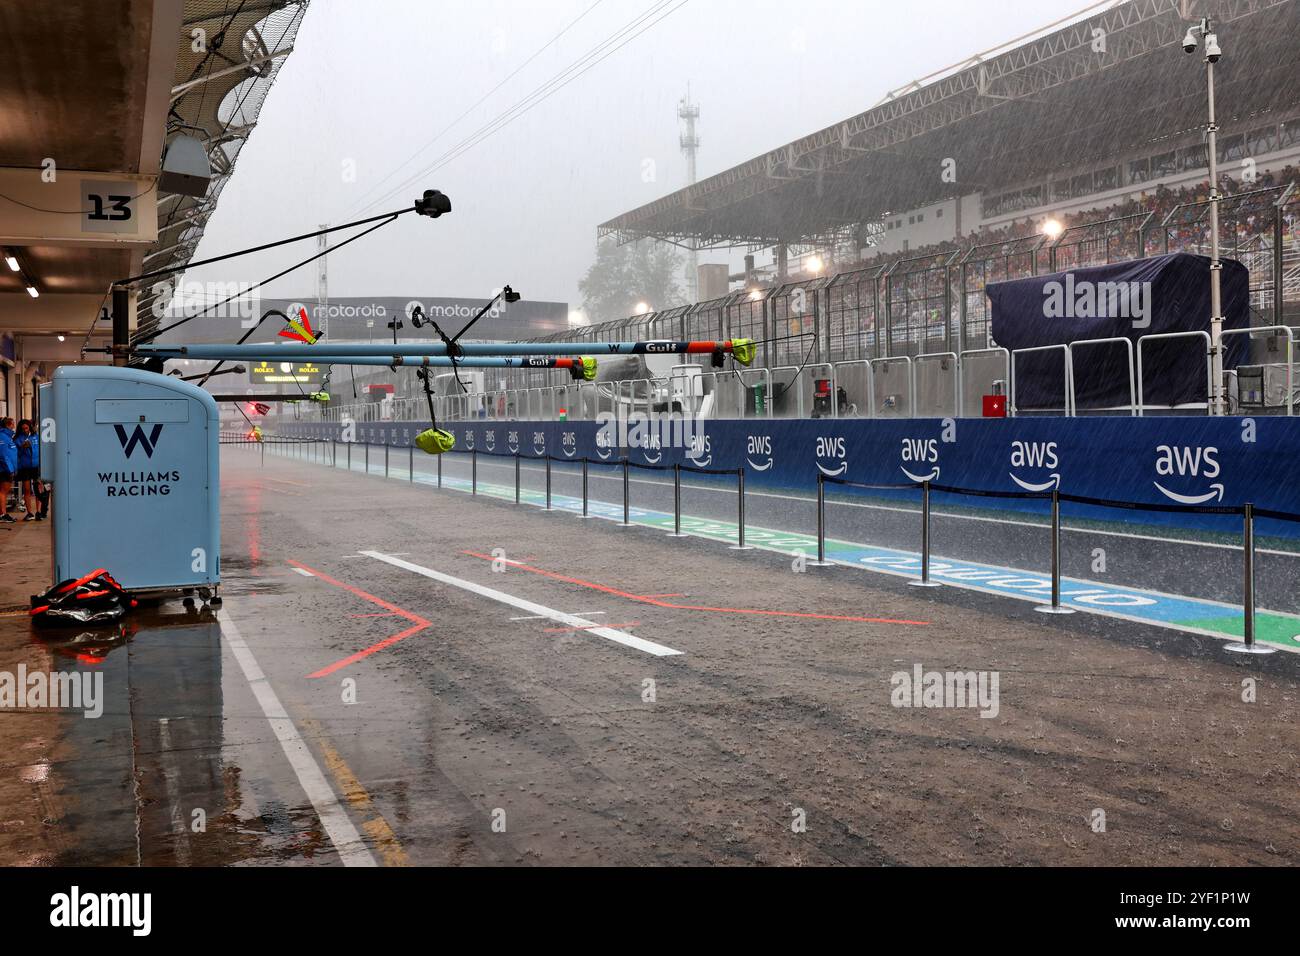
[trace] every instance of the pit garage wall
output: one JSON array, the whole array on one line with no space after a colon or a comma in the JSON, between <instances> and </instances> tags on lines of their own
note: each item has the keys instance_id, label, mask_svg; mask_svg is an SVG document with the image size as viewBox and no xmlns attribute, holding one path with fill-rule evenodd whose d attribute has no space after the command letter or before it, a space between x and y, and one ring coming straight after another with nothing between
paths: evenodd
<instances>
[{"instance_id":1,"label":"pit garage wall","mask_svg":"<svg viewBox=\"0 0 1300 956\"><path fill-rule=\"evenodd\" d=\"M634 463L732 469L745 466L747 486L815 494L818 472L865 484L896 484L929 477L935 483L978 490L1014 492L1050 487L1058 474L1061 490L1076 495L1145 504L1243 504L1300 514L1300 417L1235 418L1179 417L1068 419L1023 417L1014 419L812 420L789 421L715 420L703 423L694 448L674 448L661 441L642 441L629 429L629 459ZM481 453L617 461L624 451L598 441L598 423L492 422L450 424L460 452L476 449ZM1240 518L1064 505L1065 515L1239 533ZM427 422L356 423L356 441L406 447ZM967 507L1016 510L1045 515L1045 501L961 497ZM329 439L340 437L341 425L331 423L285 423L276 435ZM1258 534L1300 538L1300 524L1260 519L1255 522ZM916 500L918 491L871 492ZM935 492L935 504L954 503L950 496ZM847 492L845 488L827 485L829 495Z\"/></svg>"}]
</instances>

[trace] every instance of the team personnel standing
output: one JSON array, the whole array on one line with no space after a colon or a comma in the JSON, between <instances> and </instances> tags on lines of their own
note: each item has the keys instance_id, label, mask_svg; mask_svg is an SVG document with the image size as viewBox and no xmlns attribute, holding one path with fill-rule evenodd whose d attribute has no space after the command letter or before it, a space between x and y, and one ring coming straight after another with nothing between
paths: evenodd
<instances>
[{"instance_id":1,"label":"team personnel standing","mask_svg":"<svg viewBox=\"0 0 1300 956\"><path fill-rule=\"evenodd\" d=\"M38 512L39 464L40 453L39 440L34 421L21 419L18 424L18 430L14 440L17 448L17 463L16 478L19 484L19 493L25 498L26 512L25 521L43 520L44 515Z\"/></svg>"},{"instance_id":2,"label":"team personnel standing","mask_svg":"<svg viewBox=\"0 0 1300 956\"><path fill-rule=\"evenodd\" d=\"M6 417L0 420L0 522L14 523L16 519L8 513L8 500L18 466L18 456L14 430L14 418Z\"/></svg>"}]
</instances>

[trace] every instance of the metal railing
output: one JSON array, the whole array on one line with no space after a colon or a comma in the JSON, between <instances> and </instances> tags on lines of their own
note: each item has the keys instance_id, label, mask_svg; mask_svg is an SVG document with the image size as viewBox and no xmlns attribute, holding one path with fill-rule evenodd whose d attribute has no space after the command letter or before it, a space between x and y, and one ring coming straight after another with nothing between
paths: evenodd
<instances>
[{"instance_id":1,"label":"metal railing","mask_svg":"<svg viewBox=\"0 0 1300 956\"><path fill-rule=\"evenodd\" d=\"M1212 340L1210 334L1204 331L1191 331L1189 332L1159 333L1140 337L1137 344L1136 367L1137 391L1137 415L1140 417L1144 415L1145 408L1143 362L1143 347L1148 341L1187 339L1199 339L1205 343L1206 374L1206 401L1207 413L1209 408L1209 398L1213 393L1213 384L1212 365L1210 358Z\"/></svg>"},{"instance_id":2,"label":"metal railing","mask_svg":"<svg viewBox=\"0 0 1300 956\"><path fill-rule=\"evenodd\" d=\"M1202 331L1147 334L1138 338L1110 337L1010 350L997 347L783 366L715 371L696 365L677 365L667 377L498 389L477 393L436 396L433 403L438 423L472 421L576 421L671 412L695 418L874 418L979 417L979 395L998 394L1000 383L1008 397L1008 416L1030 412L1078 417L1079 378L1094 382L1101 368L1112 391L1129 394L1127 403L1085 408L1084 414L1140 416L1156 407L1147 404L1142 362L1145 347L1158 340L1202 340L1207 350L1206 385L1210 385L1209 333ZM1060 351L1062 358L1061 406L1027 408L1016 387L1026 356ZM423 420L429 413L423 397L325 407L317 420L337 423ZM1290 416L1294 414L1295 329L1282 325L1223 330L1224 341L1236 336L1285 339L1285 359L1271 363L1241 361L1241 367L1273 369L1286 381L1286 399L1261 408ZM1082 365L1075 353L1102 346L1123 347L1126 359L1118 367ZM827 383L830 399L819 404L818 381ZM992 360L997 364L992 372L979 368ZM1181 409L1201 409L1199 401Z\"/></svg>"}]
</instances>

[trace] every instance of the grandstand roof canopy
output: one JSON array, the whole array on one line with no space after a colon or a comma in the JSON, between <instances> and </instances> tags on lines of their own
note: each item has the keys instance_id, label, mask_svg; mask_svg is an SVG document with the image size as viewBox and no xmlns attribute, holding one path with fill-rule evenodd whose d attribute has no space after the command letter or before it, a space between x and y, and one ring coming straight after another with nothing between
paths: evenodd
<instances>
[{"instance_id":1,"label":"grandstand roof canopy","mask_svg":"<svg viewBox=\"0 0 1300 956\"><path fill-rule=\"evenodd\" d=\"M951 197L1033 183L1056 171L1103 163L1149 143L1192 135L1204 123L1206 98L1201 59L1185 56L1180 45L1191 17L1215 15L1225 55L1215 73L1221 127L1300 102L1300 72L1295 69L1295 39L1300 33L1300 0L1125 0L1100 4L1080 18L976 57L895 91L871 109L600 224L597 235L624 242L650 238L709 247L825 243L842 240L890 213ZM955 182L943 181L944 159L955 160Z\"/></svg>"}]
</instances>

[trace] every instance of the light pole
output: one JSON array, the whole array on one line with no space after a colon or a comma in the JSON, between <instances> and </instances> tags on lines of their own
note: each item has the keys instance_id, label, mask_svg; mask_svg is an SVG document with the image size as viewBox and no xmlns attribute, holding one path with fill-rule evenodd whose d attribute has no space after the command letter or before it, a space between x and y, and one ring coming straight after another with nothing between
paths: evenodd
<instances>
[{"instance_id":1,"label":"light pole","mask_svg":"<svg viewBox=\"0 0 1300 956\"><path fill-rule=\"evenodd\" d=\"M1189 27L1182 43L1185 53L1194 53L1198 46L1197 33L1204 37L1208 104L1207 144L1210 197L1211 262L1210 267L1211 297L1211 393L1208 397L1211 415L1222 416L1226 411L1223 390L1223 357L1222 338L1223 320L1221 298L1221 270L1219 231L1219 203L1221 199L1218 184L1217 135L1214 85L1214 67L1222 55L1210 18L1202 18L1198 24Z\"/></svg>"}]
</instances>

